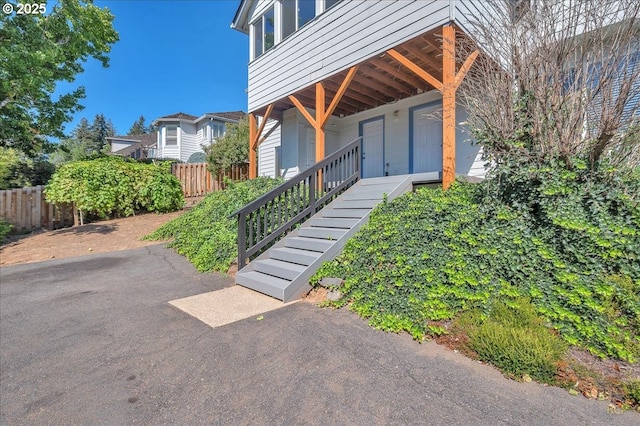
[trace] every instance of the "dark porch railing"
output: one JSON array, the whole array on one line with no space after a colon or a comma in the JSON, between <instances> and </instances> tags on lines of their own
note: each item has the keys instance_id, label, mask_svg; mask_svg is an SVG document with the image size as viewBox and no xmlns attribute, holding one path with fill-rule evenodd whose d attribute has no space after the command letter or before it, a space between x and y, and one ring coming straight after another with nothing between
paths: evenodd
<instances>
[{"instance_id":1,"label":"dark porch railing","mask_svg":"<svg viewBox=\"0 0 640 426\"><path fill-rule=\"evenodd\" d=\"M344 147L294 177L283 184L235 212L229 217L238 216L238 269L242 269L248 261L254 258L290 231L298 224L310 217L357 181L360 174L360 137Z\"/></svg>"}]
</instances>

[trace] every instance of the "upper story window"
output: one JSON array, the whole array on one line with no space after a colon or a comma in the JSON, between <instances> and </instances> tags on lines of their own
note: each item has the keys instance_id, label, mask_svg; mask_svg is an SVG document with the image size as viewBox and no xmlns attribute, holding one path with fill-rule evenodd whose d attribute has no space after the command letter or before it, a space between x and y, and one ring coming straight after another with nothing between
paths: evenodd
<instances>
[{"instance_id":1,"label":"upper story window","mask_svg":"<svg viewBox=\"0 0 640 426\"><path fill-rule=\"evenodd\" d=\"M300 28L315 17L315 0L282 0L282 17L281 21L282 29L282 40Z\"/></svg>"},{"instance_id":2,"label":"upper story window","mask_svg":"<svg viewBox=\"0 0 640 426\"><path fill-rule=\"evenodd\" d=\"M315 18L316 14L326 11L334 6L343 0L323 0L321 3L316 0L280 0L279 7L272 7L264 14L251 24L252 42L252 59L256 59L275 45L289 36Z\"/></svg>"},{"instance_id":3,"label":"upper story window","mask_svg":"<svg viewBox=\"0 0 640 426\"><path fill-rule=\"evenodd\" d=\"M225 135L225 125L221 123L212 123L211 127L212 131L212 138L216 139Z\"/></svg>"},{"instance_id":4,"label":"upper story window","mask_svg":"<svg viewBox=\"0 0 640 426\"><path fill-rule=\"evenodd\" d=\"M165 128L166 133L165 140L165 145L177 145L177 140L178 126L176 125L167 125Z\"/></svg>"},{"instance_id":5,"label":"upper story window","mask_svg":"<svg viewBox=\"0 0 640 426\"><path fill-rule=\"evenodd\" d=\"M325 10L327 10L329 9L336 4L342 0L325 0Z\"/></svg>"},{"instance_id":6,"label":"upper story window","mask_svg":"<svg viewBox=\"0 0 640 426\"><path fill-rule=\"evenodd\" d=\"M257 57L268 50L275 45L275 19L274 8L272 7L252 25L253 33L254 57Z\"/></svg>"}]
</instances>

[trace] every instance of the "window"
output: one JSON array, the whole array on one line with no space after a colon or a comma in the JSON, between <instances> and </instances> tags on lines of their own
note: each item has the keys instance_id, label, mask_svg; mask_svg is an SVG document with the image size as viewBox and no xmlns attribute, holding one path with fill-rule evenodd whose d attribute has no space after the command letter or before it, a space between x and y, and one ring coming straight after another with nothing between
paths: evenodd
<instances>
[{"instance_id":1,"label":"window","mask_svg":"<svg viewBox=\"0 0 640 426\"><path fill-rule=\"evenodd\" d=\"M256 58L274 46L275 40L275 21L274 8L272 7L252 25L253 31L254 58Z\"/></svg>"},{"instance_id":2,"label":"window","mask_svg":"<svg viewBox=\"0 0 640 426\"><path fill-rule=\"evenodd\" d=\"M329 9L342 0L325 0L325 11Z\"/></svg>"},{"instance_id":3,"label":"window","mask_svg":"<svg viewBox=\"0 0 640 426\"><path fill-rule=\"evenodd\" d=\"M177 140L178 126L176 125L167 125L165 128L166 132L165 143L165 145L169 146L170 145L177 145Z\"/></svg>"},{"instance_id":4,"label":"window","mask_svg":"<svg viewBox=\"0 0 640 426\"><path fill-rule=\"evenodd\" d=\"M300 28L315 17L315 0L297 0L297 4L298 18L297 28Z\"/></svg>"},{"instance_id":5,"label":"window","mask_svg":"<svg viewBox=\"0 0 640 426\"><path fill-rule=\"evenodd\" d=\"M315 0L283 0L281 11L282 40L287 37L310 21L315 17Z\"/></svg>"},{"instance_id":6,"label":"window","mask_svg":"<svg viewBox=\"0 0 640 426\"><path fill-rule=\"evenodd\" d=\"M297 14L296 0L285 0L282 4L282 39L286 38L294 32L297 28L296 18Z\"/></svg>"},{"instance_id":7,"label":"window","mask_svg":"<svg viewBox=\"0 0 640 426\"><path fill-rule=\"evenodd\" d=\"M212 123L211 127L212 133L212 138L216 139L225 135L225 125L221 123Z\"/></svg>"},{"instance_id":8,"label":"window","mask_svg":"<svg viewBox=\"0 0 640 426\"><path fill-rule=\"evenodd\" d=\"M201 130L202 132L201 139L206 141L207 139L207 130L208 126L205 124L204 124Z\"/></svg>"}]
</instances>

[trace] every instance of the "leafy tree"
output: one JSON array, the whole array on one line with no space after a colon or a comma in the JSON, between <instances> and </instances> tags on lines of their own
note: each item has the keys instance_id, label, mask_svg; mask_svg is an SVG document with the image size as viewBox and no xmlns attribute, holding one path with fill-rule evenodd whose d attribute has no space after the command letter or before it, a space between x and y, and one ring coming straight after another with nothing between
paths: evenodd
<instances>
[{"instance_id":1,"label":"leafy tree","mask_svg":"<svg viewBox=\"0 0 640 426\"><path fill-rule=\"evenodd\" d=\"M72 115L83 107L78 102L86 95L83 86L54 100L53 94L57 83L62 81L73 82L77 74L83 72L83 64L89 57L100 61L104 67L108 66L108 55L112 45L120 38L112 25L114 17L108 9L102 9L94 5L92 1L76 0L60 0L52 7L48 4L47 14L0 14L0 146L16 148L31 156L43 150L47 146L46 137L64 137L61 125L71 119Z\"/></svg>"},{"instance_id":2,"label":"leafy tree","mask_svg":"<svg viewBox=\"0 0 640 426\"><path fill-rule=\"evenodd\" d=\"M145 118L142 114L132 125L129 130L127 134L129 135L142 134L149 133L151 129L150 128L150 127L146 125L145 120L146 122Z\"/></svg>"},{"instance_id":3,"label":"leafy tree","mask_svg":"<svg viewBox=\"0 0 640 426\"><path fill-rule=\"evenodd\" d=\"M207 155L207 160L211 173L215 175L221 171L225 171L234 165L248 162L249 130L248 118L244 118L238 123L227 124L225 135L217 139L215 143L208 147L204 148Z\"/></svg>"},{"instance_id":4,"label":"leafy tree","mask_svg":"<svg viewBox=\"0 0 640 426\"><path fill-rule=\"evenodd\" d=\"M27 157L16 149L0 147L0 190L5 189L19 188L46 184L49 180L55 170L55 166L42 154L32 158Z\"/></svg>"}]
</instances>

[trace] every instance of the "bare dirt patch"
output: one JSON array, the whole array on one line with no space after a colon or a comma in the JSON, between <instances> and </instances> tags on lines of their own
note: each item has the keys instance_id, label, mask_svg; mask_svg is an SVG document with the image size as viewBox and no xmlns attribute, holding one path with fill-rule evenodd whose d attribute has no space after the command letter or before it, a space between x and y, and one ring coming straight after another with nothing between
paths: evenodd
<instances>
[{"instance_id":1,"label":"bare dirt patch","mask_svg":"<svg viewBox=\"0 0 640 426\"><path fill-rule=\"evenodd\" d=\"M51 231L43 230L20 236L9 236L5 242L0 248L0 265L4 266L34 262L46 260L72 257L94 253L101 253L136 248L160 243L156 241L142 241L141 238L157 229L161 225L185 212L183 211L164 214L142 214L126 218L121 218L91 223L81 226Z\"/></svg>"}]
</instances>

